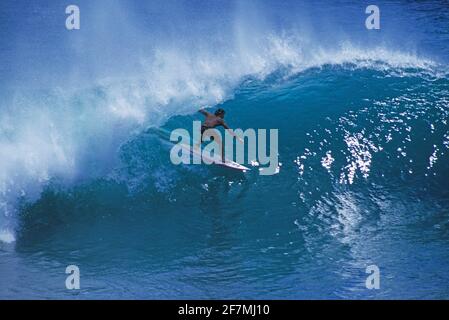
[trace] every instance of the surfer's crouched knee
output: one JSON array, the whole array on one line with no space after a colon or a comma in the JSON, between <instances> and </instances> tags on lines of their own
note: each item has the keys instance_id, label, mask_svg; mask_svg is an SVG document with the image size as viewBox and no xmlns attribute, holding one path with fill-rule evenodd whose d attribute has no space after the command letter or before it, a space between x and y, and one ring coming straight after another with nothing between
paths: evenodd
<instances>
[{"instance_id":1,"label":"surfer's crouched knee","mask_svg":"<svg viewBox=\"0 0 449 320\"><path fill-rule=\"evenodd\" d=\"M205 137L207 137L207 135L204 135L205 131L209 129L210 129L210 128L203 126L201 128L201 142L204 142ZM210 136L210 141L214 141L215 139L215 137L214 136Z\"/></svg>"}]
</instances>

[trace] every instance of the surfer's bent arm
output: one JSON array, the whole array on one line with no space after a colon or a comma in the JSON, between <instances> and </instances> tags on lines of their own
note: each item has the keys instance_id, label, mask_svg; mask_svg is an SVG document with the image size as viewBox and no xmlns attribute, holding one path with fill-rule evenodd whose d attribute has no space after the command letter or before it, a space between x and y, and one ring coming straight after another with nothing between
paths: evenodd
<instances>
[{"instance_id":1,"label":"surfer's bent arm","mask_svg":"<svg viewBox=\"0 0 449 320\"><path fill-rule=\"evenodd\" d=\"M243 143L243 140L235 134L235 132L230 128L229 127L224 121L222 124L222 125L226 130L240 142Z\"/></svg>"},{"instance_id":2,"label":"surfer's bent arm","mask_svg":"<svg viewBox=\"0 0 449 320\"><path fill-rule=\"evenodd\" d=\"M207 116L212 115L210 113L203 108L202 108L197 112L199 112L205 116Z\"/></svg>"}]
</instances>

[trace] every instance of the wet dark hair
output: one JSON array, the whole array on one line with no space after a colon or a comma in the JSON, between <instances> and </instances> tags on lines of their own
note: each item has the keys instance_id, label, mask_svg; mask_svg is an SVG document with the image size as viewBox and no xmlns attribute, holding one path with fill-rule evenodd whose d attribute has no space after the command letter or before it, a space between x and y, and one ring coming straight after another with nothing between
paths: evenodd
<instances>
[{"instance_id":1,"label":"wet dark hair","mask_svg":"<svg viewBox=\"0 0 449 320\"><path fill-rule=\"evenodd\" d=\"M225 115L225 111L222 109L220 108L216 110L215 113L216 116L223 115L223 116Z\"/></svg>"}]
</instances>

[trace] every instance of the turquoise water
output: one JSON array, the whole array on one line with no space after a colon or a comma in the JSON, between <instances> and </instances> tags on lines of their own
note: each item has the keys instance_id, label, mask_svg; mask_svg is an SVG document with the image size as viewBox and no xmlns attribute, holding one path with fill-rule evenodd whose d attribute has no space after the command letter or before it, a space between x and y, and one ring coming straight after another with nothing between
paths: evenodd
<instances>
[{"instance_id":1,"label":"turquoise water","mask_svg":"<svg viewBox=\"0 0 449 320\"><path fill-rule=\"evenodd\" d=\"M383 31L371 33L364 29L364 8L358 2L314 3L257 1L249 2L170 2L163 4L126 1L80 3L84 23L77 35L58 28L58 13L64 6L38 0L21 24L14 16L26 3L5 1L0 6L7 18L0 21L2 43L15 44L0 50L2 76L0 86L5 98L0 107L0 231L0 298L151 299L293 299L448 298L449 292L449 179L449 78L447 70L449 11L446 3L381 2ZM170 161L170 143L154 134L155 129L192 128L192 121L203 118L195 111L203 105L227 110L226 121L232 128L278 128L280 172L272 176L260 176L256 167L244 174L213 166L174 166ZM70 291L65 288L65 267L74 264L81 269L81 290ZM381 269L381 289L366 290L366 266L374 264ZM45 57L58 53L51 62ZM46 33L34 31L39 25ZM109 24L111 16L119 24Z\"/></svg>"}]
</instances>

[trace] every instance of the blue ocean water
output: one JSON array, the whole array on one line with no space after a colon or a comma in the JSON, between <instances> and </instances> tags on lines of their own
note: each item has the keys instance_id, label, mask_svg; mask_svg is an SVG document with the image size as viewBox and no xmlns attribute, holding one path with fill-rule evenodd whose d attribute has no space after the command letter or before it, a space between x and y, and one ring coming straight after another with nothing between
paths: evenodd
<instances>
[{"instance_id":1,"label":"blue ocean water","mask_svg":"<svg viewBox=\"0 0 449 320\"><path fill-rule=\"evenodd\" d=\"M372 3L361 1L111 1L76 1L81 10L81 30L65 30L65 4L53 1L4 1L0 2L0 286L0 299L34 298L43 299L315 299L432 299L449 297L449 129L449 4L445 1L376 1L381 11L381 30L365 29L365 7ZM196 111L203 106L226 109L226 121L232 128L278 128L280 172L272 176L260 176L256 167L244 174L213 166L174 166L170 161L170 145L152 132L156 129L191 128L193 120L202 120ZM378 291L365 288L366 266L378 265L382 279ZM66 290L67 265L77 265L81 273L81 290Z\"/></svg>"}]
</instances>

